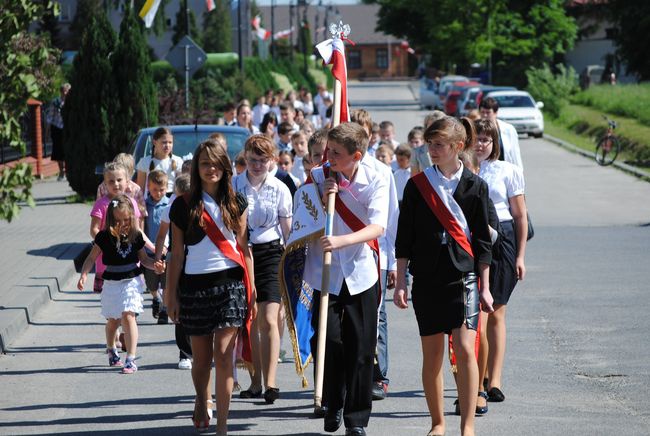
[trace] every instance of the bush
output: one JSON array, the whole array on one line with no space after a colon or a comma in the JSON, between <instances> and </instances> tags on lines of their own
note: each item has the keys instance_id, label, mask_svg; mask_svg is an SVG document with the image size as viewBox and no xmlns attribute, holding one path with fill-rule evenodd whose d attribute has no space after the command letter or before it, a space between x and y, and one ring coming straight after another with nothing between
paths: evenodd
<instances>
[{"instance_id":1,"label":"bush","mask_svg":"<svg viewBox=\"0 0 650 436\"><path fill-rule=\"evenodd\" d=\"M650 84L646 83L644 84L631 84L611 86L610 84L593 86L586 90L578 93L572 98L573 102L592 107L609 113L638 119L643 124L650 126Z\"/></svg>"},{"instance_id":2,"label":"bush","mask_svg":"<svg viewBox=\"0 0 650 436\"><path fill-rule=\"evenodd\" d=\"M535 99L544 103L544 112L553 118L557 118L561 115L562 110L568 103L570 97L578 91L578 85L576 73L572 67L567 68L561 64L556 65L557 74L553 74L549 66L545 64L542 68L529 68L526 72L528 83L527 89Z\"/></svg>"}]
</instances>

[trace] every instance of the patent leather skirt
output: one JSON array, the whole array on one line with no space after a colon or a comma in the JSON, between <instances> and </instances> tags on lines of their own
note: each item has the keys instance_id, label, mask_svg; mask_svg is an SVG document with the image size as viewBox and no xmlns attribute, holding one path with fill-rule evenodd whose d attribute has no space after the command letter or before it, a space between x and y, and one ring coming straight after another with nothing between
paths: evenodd
<instances>
[{"instance_id":1,"label":"patent leather skirt","mask_svg":"<svg viewBox=\"0 0 650 436\"><path fill-rule=\"evenodd\" d=\"M442 333L449 333L456 328L460 328L464 323L469 329L476 330L478 325L479 309L478 279L475 273L462 273L455 268L448 255L443 251L435 268L431 275L420 275L414 276L412 291L412 301L418 324L420 336L427 336Z\"/></svg>"}]
</instances>

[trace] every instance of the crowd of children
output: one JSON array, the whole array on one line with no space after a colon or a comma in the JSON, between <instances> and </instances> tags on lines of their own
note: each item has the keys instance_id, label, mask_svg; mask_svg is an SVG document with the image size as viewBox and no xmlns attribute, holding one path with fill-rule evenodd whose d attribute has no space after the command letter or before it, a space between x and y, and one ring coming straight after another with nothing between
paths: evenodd
<instances>
[{"instance_id":1,"label":"crowd of children","mask_svg":"<svg viewBox=\"0 0 650 436\"><path fill-rule=\"evenodd\" d=\"M345 422L346 434L364 435L373 401L385 398L388 392L388 325L385 308L386 290L395 287L394 304L406 309L410 290L423 348L423 384L432 421L431 435L442 435L445 431L440 370L445 333L453 338L462 435L474 433L474 414L488 412L485 400L502 401L501 376L505 350L505 307L515 285L525 274L524 259L527 227L523 175L518 146L500 132L504 129L487 114L499 109L488 99L485 120L455 119L435 112L408 133L406 143L397 142L392 121L373 123L367 110L354 110L351 122L329 128L330 95L322 85L314 100L305 90L281 100L272 92L260 97L252 108L246 101L226 106L223 123L247 128L251 133L242 153L230 162L225 138L218 133L198 145L191 161L184 161L173 153L174 138L170 130L160 126L153 135L152 153L134 165L132 156L122 153L106 166L91 214L90 233L95 245L84 263L78 287L83 290L89 272L95 264L94 292L100 291L109 365L121 367L124 374L136 372L137 315L143 312L143 291L151 293L152 314L159 325L174 321L179 369L191 369L197 398L192 419L197 431L206 431L212 416L210 370L213 361L216 369L217 432L225 435L230 396L237 383L236 360L249 362L251 385L239 395L274 402L281 397L276 378L284 318L278 283L278 267L292 223L293 196L298 186L313 182L326 203L327 194L335 194L349 214L336 213L333 223L334 233L308 245L304 281L315 290L312 322L317 326L322 253L331 250L334 259L330 279L323 406L314 412L324 418L324 430L334 432ZM124 364L119 353L120 345L127 354ZM481 343L476 359L475 343Z\"/></svg>"}]
</instances>

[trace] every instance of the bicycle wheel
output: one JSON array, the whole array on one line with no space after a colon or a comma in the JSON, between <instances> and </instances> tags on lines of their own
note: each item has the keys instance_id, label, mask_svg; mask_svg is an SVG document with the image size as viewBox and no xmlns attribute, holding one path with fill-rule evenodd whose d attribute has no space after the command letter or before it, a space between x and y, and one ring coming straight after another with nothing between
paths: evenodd
<instances>
[{"instance_id":1,"label":"bicycle wheel","mask_svg":"<svg viewBox=\"0 0 650 436\"><path fill-rule=\"evenodd\" d=\"M599 142L596 147L595 154L595 159L598 164L602 166L607 166L612 164L615 160L620 151L620 145L617 137L613 136L607 136L602 138Z\"/></svg>"}]
</instances>

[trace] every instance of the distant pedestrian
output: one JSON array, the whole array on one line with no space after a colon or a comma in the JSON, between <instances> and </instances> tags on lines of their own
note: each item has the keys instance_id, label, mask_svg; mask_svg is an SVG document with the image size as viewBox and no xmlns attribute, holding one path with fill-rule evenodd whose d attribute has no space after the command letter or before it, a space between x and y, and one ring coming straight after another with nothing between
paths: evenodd
<instances>
[{"instance_id":1,"label":"distant pedestrian","mask_svg":"<svg viewBox=\"0 0 650 436\"><path fill-rule=\"evenodd\" d=\"M146 194L147 186L147 176L149 172L158 169L166 173L168 178L166 193L168 197L172 195L174 187L174 181L177 173L180 174L181 168L183 161L180 157L173 154L173 136L171 130L165 127L160 127L154 131L152 138L152 148L150 156L145 156L137 163L137 182L143 192Z\"/></svg>"},{"instance_id":2,"label":"distant pedestrian","mask_svg":"<svg viewBox=\"0 0 650 436\"><path fill-rule=\"evenodd\" d=\"M498 146L500 150L498 155L498 159L504 161L509 162L517 166L523 170L523 164L519 144L518 133L513 125L497 118L497 114L499 109L499 102L491 96L481 100L479 107L481 118L490 120L497 125L499 142L494 146Z\"/></svg>"},{"instance_id":3,"label":"distant pedestrian","mask_svg":"<svg viewBox=\"0 0 650 436\"><path fill-rule=\"evenodd\" d=\"M104 287L101 299L101 313L107 320L105 331L107 350L109 357L109 366L122 367L122 373L131 374L137 371L136 358L138 335L136 315L142 312L142 294L144 286L140 264L159 273L164 273L164 265L160 262L155 263L146 253L144 249L145 241L137 223L136 210L133 200L124 195L118 195L109 202L105 224L95 237L95 243L90 253L83 264L77 288L83 291L89 273L97 257L102 254L106 268L104 275ZM123 329L128 353L123 365L115 343L115 335L121 323Z\"/></svg>"},{"instance_id":4,"label":"distant pedestrian","mask_svg":"<svg viewBox=\"0 0 650 436\"><path fill-rule=\"evenodd\" d=\"M60 88L60 96L54 99L49 106L46 112L46 120L50 127L50 131L52 143L52 147L51 160L56 161L58 165L59 171L57 180L61 181L66 179L64 143L63 142L63 129L64 127L62 115L62 111L64 107L66 97L71 87L70 83L65 83Z\"/></svg>"}]
</instances>

